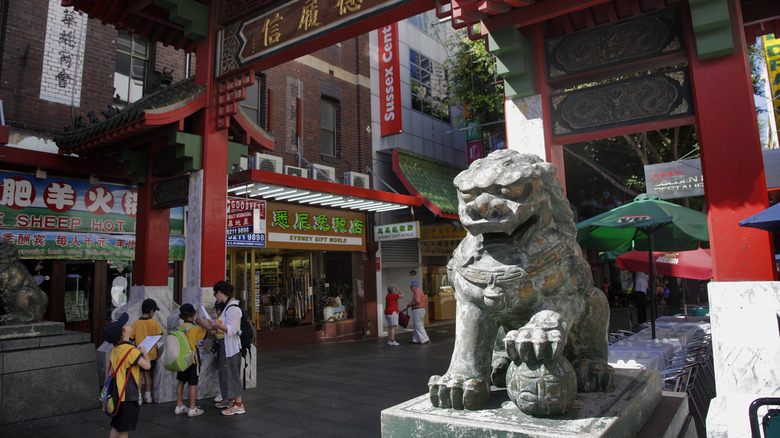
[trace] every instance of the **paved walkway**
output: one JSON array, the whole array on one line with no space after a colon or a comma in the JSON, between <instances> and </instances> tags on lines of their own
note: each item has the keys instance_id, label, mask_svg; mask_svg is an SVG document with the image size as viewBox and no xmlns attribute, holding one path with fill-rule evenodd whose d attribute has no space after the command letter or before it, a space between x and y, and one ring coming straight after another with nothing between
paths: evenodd
<instances>
[{"instance_id":1,"label":"paved walkway","mask_svg":"<svg viewBox=\"0 0 780 438\"><path fill-rule=\"evenodd\" d=\"M200 400L199 404L206 413L196 418L173 415L175 403L143 405L137 430L130 436L141 437L203 437L216 438L251 437L340 437L377 437L381 435L380 413L384 409L425 393L429 375L444 373L449 365L454 341L454 325L451 321L425 326L433 344L422 346L410 344L412 331L397 334L398 347L388 346L384 338L337 343L261 350L258 359L259 387L244 392L246 415L223 417L210 400ZM110 420L98 409L0 426L0 437L70 437L77 438L108 437Z\"/></svg>"}]
</instances>

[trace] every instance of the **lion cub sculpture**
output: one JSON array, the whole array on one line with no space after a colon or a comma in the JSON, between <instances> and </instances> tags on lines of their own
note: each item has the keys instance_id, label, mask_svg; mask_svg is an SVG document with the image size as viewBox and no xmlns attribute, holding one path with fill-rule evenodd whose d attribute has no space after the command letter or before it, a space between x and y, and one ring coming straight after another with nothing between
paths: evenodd
<instances>
[{"instance_id":1,"label":"lion cub sculpture","mask_svg":"<svg viewBox=\"0 0 780 438\"><path fill-rule=\"evenodd\" d=\"M614 371L607 363L609 307L604 294L594 287L589 267L576 241L576 230L569 205L556 175L556 167L533 155L521 154L513 150L499 150L475 162L455 178L454 183L458 190L460 219L468 234L455 250L448 266L448 275L454 288L457 305L455 346L448 371L442 376L432 376L429 381L429 398L436 407L474 410L484 408L489 402L491 383L499 387L506 386L509 396L523 412L536 416L561 415L571 408L578 392L607 391Z\"/></svg>"}]
</instances>

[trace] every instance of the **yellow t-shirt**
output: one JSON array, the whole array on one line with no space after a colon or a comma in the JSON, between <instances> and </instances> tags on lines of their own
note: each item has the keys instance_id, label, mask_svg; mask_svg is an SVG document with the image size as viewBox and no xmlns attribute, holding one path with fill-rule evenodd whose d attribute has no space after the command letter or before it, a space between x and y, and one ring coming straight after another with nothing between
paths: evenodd
<instances>
[{"instance_id":1,"label":"yellow t-shirt","mask_svg":"<svg viewBox=\"0 0 780 438\"><path fill-rule=\"evenodd\" d=\"M184 322L181 327L184 329L191 325L192 327L185 334L189 342L190 348L194 354L195 360L199 362L199 357L197 345L198 341L204 339L207 333L205 329L198 325L194 323L188 322Z\"/></svg>"},{"instance_id":2,"label":"yellow t-shirt","mask_svg":"<svg viewBox=\"0 0 780 438\"><path fill-rule=\"evenodd\" d=\"M130 368L130 373L136 383L140 381L140 368L136 363L142 355L140 351L134 346L128 343L121 343L113 348L110 356L111 366L111 370L117 370L116 375L116 383L120 393L124 387L126 392L123 394L122 401L126 401L127 391L125 384L125 380L128 368ZM128 350L130 350L128 355ZM124 361L122 362L123 357Z\"/></svg>"},{"instance_id":3,"label":"yellow t-shirt","mask_svg":"<svg viewBox=\"0 0 780 438\"><path fill-rule=\"evenodd\" d=\"M141 317L132 324L132 331L131 340L134 341L135 345L140 345L148 335L162 335L163 331L159 323L154 319L147 317ZM156 344L148 353L149 359L151 361L156 359L158 351Z\"/></svg>"}]
</instances>

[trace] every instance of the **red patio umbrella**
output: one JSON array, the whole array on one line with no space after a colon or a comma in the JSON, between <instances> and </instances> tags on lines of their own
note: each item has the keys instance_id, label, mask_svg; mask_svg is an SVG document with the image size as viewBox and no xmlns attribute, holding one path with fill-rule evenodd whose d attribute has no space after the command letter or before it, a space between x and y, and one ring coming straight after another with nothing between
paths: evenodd
<instances>
[{"instance_id":1,"label":"red patio umbrella","mask_svg":"<svg viewBox=\"0 0 780 438\"><path fill-rule=\"evenodd\" d=\"M707 280L712 278L712 259L709 249L700 248L695 250L668 252L653 251L654 268L657 274L661 275L700 280ZM619 268L628 271L650 272L648 251L631 251L617 257L616 261Z\"/></svg>"}]
</instances>

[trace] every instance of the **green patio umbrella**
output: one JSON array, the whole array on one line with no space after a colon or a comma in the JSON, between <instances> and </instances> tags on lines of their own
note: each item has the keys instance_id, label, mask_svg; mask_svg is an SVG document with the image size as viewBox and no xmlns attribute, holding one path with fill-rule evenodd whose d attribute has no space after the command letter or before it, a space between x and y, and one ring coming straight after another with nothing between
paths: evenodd
<instances>
[{"instance_id":1,"label":"green patio umbrella","mask_svg":"<svg viewBox=\"0 0 780 438\"><path fill-rule=\"evenodd\" d=\"M656 194L641 194L631 202L581 222L577 226L578 231L577 240L583 249L602 251L620 251L624 252L635 250L649 251L652 338L655 338L656 302L655 295L655 279L652 256L652 251L667 251L690 250L698 248L701 243L709 240L706 214L675 204L661 200Z\"/></svg>"}]
</instances>

